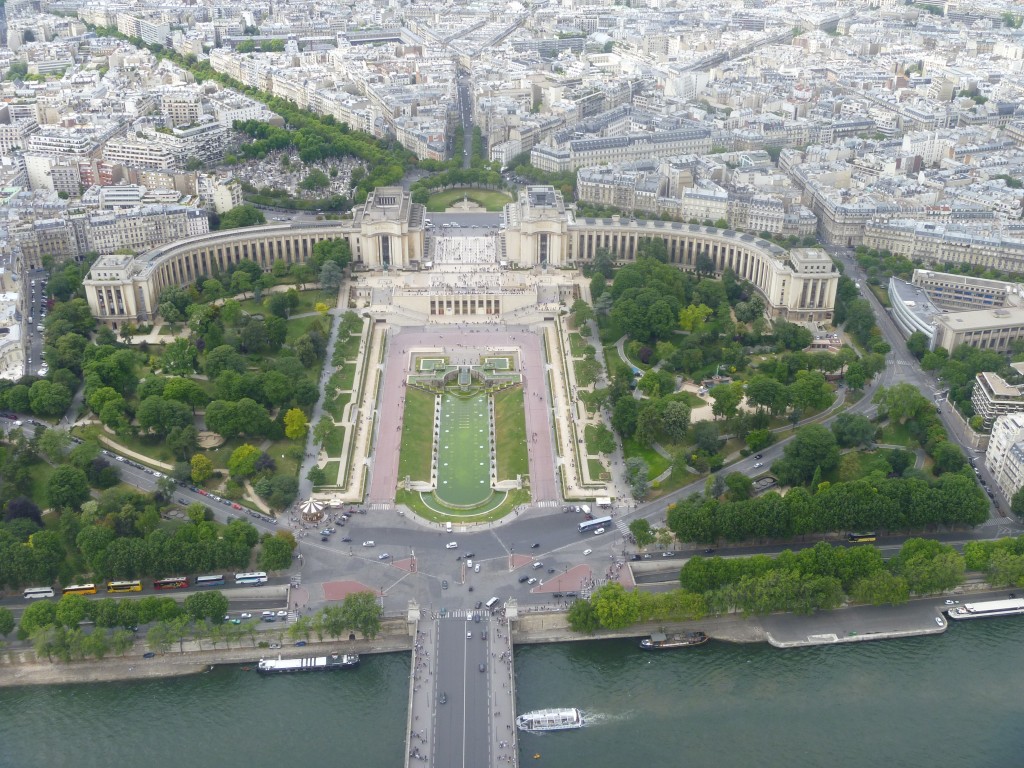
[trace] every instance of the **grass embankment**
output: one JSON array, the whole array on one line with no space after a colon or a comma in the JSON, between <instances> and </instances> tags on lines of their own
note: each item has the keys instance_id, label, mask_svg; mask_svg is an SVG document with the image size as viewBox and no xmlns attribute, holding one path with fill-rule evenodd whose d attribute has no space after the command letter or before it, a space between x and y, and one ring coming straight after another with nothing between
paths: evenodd
<instances>
[{"instance_id":1,"label":"grass embankment","mask_svg":"<svg viewBox=\"0 0 1024 768\"><path fill-rule=\"evenodd\" d=\"M443 212L449 207L465 199L484 207L487 211L494 212L500 211L506 203L512 202L512 198L507 194L497 191L474 188L447 190L430 195L427 202L427 210L431 212Z\"/></svg>"},{"instance_id":2,"label":"grass embankment","mask_svg":"<svg viewBox=\"0 0 1024 768\"><path fill-rule=\"evenodd\" d=\"M500 391L494 397L497 461L497 477L499 481L515 479L519 475L527 475L529 470L526 436L524 392L521 386Z\"/></svg>"},{"instance_id":3,"label":"grass embankment","mask_svg":"<svg viewBox=\"0 0 1024 768\"><path fill-rule=\"evenodd\" d=\"M407 476L416 481L429 481L432 449L432 429L434 405L434 395L414 387L407 388L403 418L402 441L399 460L399 479L403 480Z\"/></svg>"}]
</instances>

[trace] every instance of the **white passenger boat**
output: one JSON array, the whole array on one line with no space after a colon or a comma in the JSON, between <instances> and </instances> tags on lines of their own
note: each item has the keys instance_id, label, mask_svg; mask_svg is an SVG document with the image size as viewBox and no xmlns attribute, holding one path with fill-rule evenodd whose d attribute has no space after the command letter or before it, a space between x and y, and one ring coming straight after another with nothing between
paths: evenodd
<instances>
[{"instance_id":1,"label":"white passenger boat","mask_svg":"<svg viewBox=\"0 0 1024 768\"><path fill-rule=\"evenodd\" d=\"M521 730L531 732L537 732L574 729L583 727L584 723L583 713L577 708L539 710L526 713L516 718L516 725Z\"/></svg>"}]
</instances>

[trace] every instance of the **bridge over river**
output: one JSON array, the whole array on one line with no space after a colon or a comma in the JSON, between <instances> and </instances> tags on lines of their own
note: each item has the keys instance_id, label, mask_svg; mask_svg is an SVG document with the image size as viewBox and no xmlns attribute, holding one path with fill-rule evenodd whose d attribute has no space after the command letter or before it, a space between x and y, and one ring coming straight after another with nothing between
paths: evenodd
<instances>
[{"instance_id":1,"label":"bridge over river","mask_svg":"<svg viewBox=\"0 0 1024 768\"><path fill-rule=\"evenodd\" d=\"M517 765L513 654L508 622L515 617L515 605L493 614L486 609L448 611L441 614L419 616L419 608L411 604L409 618L416 634L409 700L407 743L407 765L411 768L497 768Z\"/></svg>"}]
</instances>

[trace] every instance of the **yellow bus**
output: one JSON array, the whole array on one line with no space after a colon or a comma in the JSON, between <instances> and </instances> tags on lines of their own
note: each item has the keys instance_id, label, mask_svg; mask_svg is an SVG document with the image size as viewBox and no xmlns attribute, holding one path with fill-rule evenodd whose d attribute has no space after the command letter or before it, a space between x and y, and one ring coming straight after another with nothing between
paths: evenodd
<instances>
[{"instance_id":1,"label":"yellow bus","mask_svg":"<svg viewBox=\"0 0 1024 768\"><path fill-rule=\"evenodd\" d=\"M97 589L95 584L89 583L90 584L70 585L62 589L62 594L97 594Z\"/></svg>"},{"instance_id":2,"label":"yellow bus","mask_svg":"<svg viewBox=\"0 0 1024 768\"><path fill-rule=\"evenodd\" d=\"M129 581L108 581L106 584L106 589L108 593L130 592L138 592L142 591L142 583L138 580L133 580Z\"/></svg>"}]
</instances>

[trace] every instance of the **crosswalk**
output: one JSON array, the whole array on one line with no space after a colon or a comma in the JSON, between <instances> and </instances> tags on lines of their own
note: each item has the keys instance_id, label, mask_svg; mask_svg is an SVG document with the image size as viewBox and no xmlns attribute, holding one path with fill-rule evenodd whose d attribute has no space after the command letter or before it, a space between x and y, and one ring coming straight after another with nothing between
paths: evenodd
<instances>
[{"instance_id":1,"label":"crosswalk","mask_svg":"<svg viewBox=\"0 0 1024 768\"><path fill-rule=\"evenodd\" d=\"M464 620L472 619L475 615L479 615L484 619L488 618L489 612L483 609L478 610L470 609L448 609L439 613L435 612L432 616L434 619L440 618Z\"/></svg>"},{"instance_id":2,"label":"crosswalk","mask_svg":"<svg viewBox=\"0 0 1024 768\"><path fill-rule=\"evenodd\" d=\"M367 506L370 511L388 511L392 509L392 504L388 503L372 503Z\"/></svg>"},{"instance_id":3,"label":"crosswalk","mask_svg":"<svg viewBox=\"0 0 1024 768\"><path fill-rule=\"evenodd\" d=\"M556 500L547 500L543 501L537 502L536 506L539 508L550 508L559 506L559 502Z\"/></svg>"},{"instance_id":4,"label":"crosswalk","mask_svg":"<svg viewBox=\"0 0 1024 768\"><path fill-rule=\"evenodd\" d=\"M615 521L615 527L624 537L630 535L628 525L624 519L620 518Z\"/></svg>"}]
</instances>

